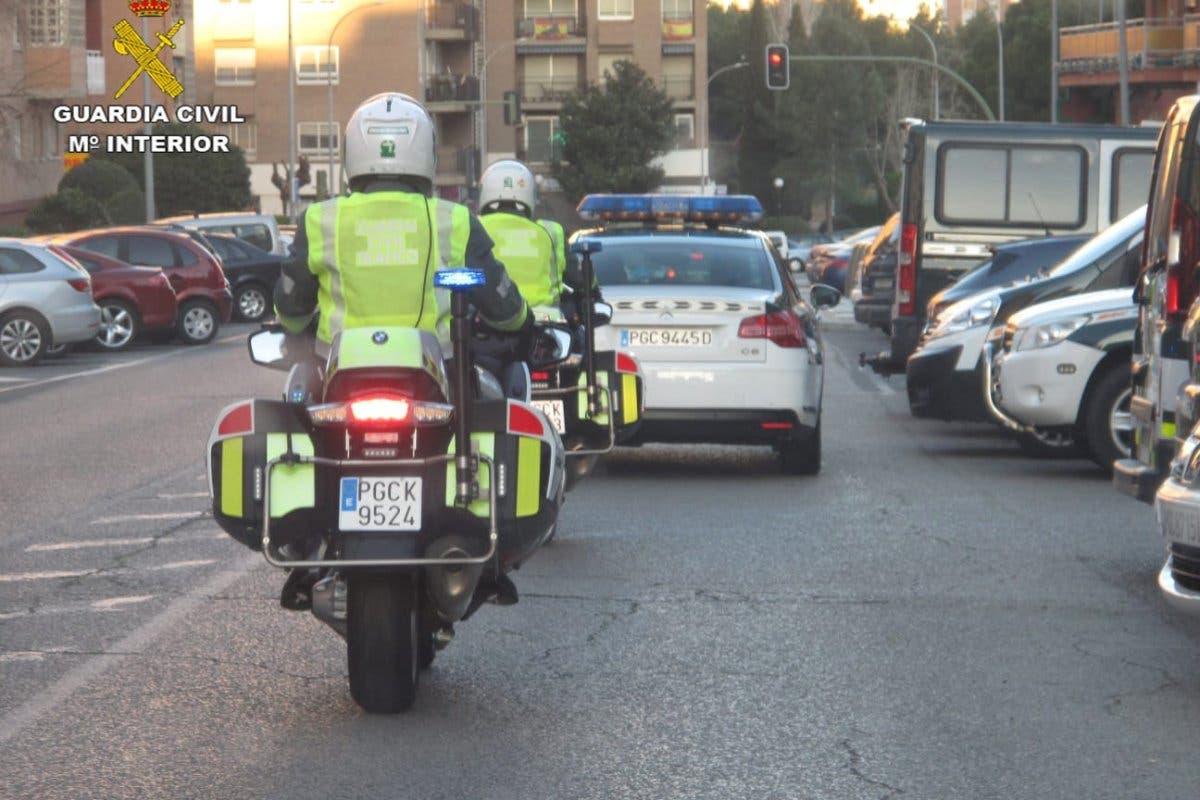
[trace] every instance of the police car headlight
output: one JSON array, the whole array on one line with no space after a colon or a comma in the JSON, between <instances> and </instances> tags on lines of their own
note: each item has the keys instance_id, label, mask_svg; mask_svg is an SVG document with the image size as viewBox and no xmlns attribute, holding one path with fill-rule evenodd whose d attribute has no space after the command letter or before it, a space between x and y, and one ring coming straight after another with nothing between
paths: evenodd
<instances>
[{"instance_id":1,"label":"police car headlight","mask_svg":"<svg viewBox=\"0 0 1200 800\"><path fill-rule=\"evenodd\" d=\"M997 296L991 295L981 300L968 299L952 305L942 312L931 334L934 338L992 324L1001 302Z\"/></svg>"},{"instance_id":2,"label":"police car headlight","mask_svg":"<svg viewBox=\"0 0 1200 800\"><path fill-rule=\"evenodd\" d=\"M1090 321L1091 315L1082 315L1059 320L1042 325L1021 329L1015 336L1015 347L1017 351L1037 349L1053 346L1063 341Z\"/></svg>"}]
</instances>

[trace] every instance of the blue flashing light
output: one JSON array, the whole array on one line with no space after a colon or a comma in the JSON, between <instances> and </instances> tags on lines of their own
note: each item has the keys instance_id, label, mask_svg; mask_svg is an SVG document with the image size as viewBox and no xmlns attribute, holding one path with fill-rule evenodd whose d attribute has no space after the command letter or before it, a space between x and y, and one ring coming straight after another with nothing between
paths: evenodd
<instances>
[{"instance_id":1,"label":"blue flashing light","mask_svg":"<svg viewBox=\"0 0 1200 800\"><path fill-rule=\"evenodd\" d=\"M594 194L584 197L576 210L585 219L609 222L619 221L677 223L691 222L744 224L759 221L763 215L762 206L756 197L749 195L675 195L653 194L640 195Z\"/></svg>"},{"instance_id":2,"label":"blue flashing light","mask_svg":"<svg viewBox=\"0 0 1200 800\"><path fill-rule=\"evenodd\" d=\"M455 290L462 290L482 286L486 283L485 273L481 270L462 268L444 269L436 271L434 275L434 287Z\"/></svg>"}]
</instances>

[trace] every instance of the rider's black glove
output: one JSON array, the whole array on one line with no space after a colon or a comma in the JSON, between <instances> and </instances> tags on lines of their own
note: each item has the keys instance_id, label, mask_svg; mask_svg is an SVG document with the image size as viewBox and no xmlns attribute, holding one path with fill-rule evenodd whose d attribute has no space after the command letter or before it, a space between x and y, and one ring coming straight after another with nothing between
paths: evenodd
<instances>
[{"instance_id":1,"label":"rider's black glove","mask_svg":"<svg viewBox=\"0 0 1200 800\"><path fill-rule=\"evenodd\" d=\"M538 331L532 310L528 310L523 325L515 333L517 340L517 352L521 359L527 359L532 350L535 343Z\"/></svg>"}]
</instances>

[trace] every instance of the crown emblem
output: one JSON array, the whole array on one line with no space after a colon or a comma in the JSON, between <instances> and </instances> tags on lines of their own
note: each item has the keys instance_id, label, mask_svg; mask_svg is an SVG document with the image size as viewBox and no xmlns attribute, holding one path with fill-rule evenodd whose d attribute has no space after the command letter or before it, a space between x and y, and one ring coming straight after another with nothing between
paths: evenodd
<instances>
[{"instance_id":1,"label":"crown emblem","mask_svg":"<svg viewBox=\"0 0 1200 800\"><path fill-rule=\"evenodd\" d=\"M160 17L164 16L171 6L170 0L130 0L128 3L129 8L136 16L143 17Z\"/></svg>"}]
</instances>

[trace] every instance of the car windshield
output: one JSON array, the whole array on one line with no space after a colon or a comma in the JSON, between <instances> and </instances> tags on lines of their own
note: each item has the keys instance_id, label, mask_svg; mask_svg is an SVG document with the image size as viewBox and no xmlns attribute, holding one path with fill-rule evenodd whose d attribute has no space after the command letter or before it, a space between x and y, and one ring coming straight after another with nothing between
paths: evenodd
<instances>
[{"instance_id":1,"label":"car windshield","mask_svg":"<svg viewBox=\"0 0 1200 800\"><path fill-rule=\"evenodd\" d=\"M640 237L628 239L605 238L603 251L592 256L598 282L603 286L645 285L718 286L776 290L772 261L757 239L709 239L690 237L645 239Z\"/></svg>"},{"instance_id":2,"label":"car windshield","mask_svg":"<svg viewBox=\"0 0 1200 800\"><path fill-rule=\"evenodd\" d=\"M1111 262L1115 253L1126 249L1130 240L1142 230L1144 226L1146 207L1142 206L1095 236L1046 274L1051 277L1066 275L1094 266L1101 266Z\"/></svg>"}]
</instances>

